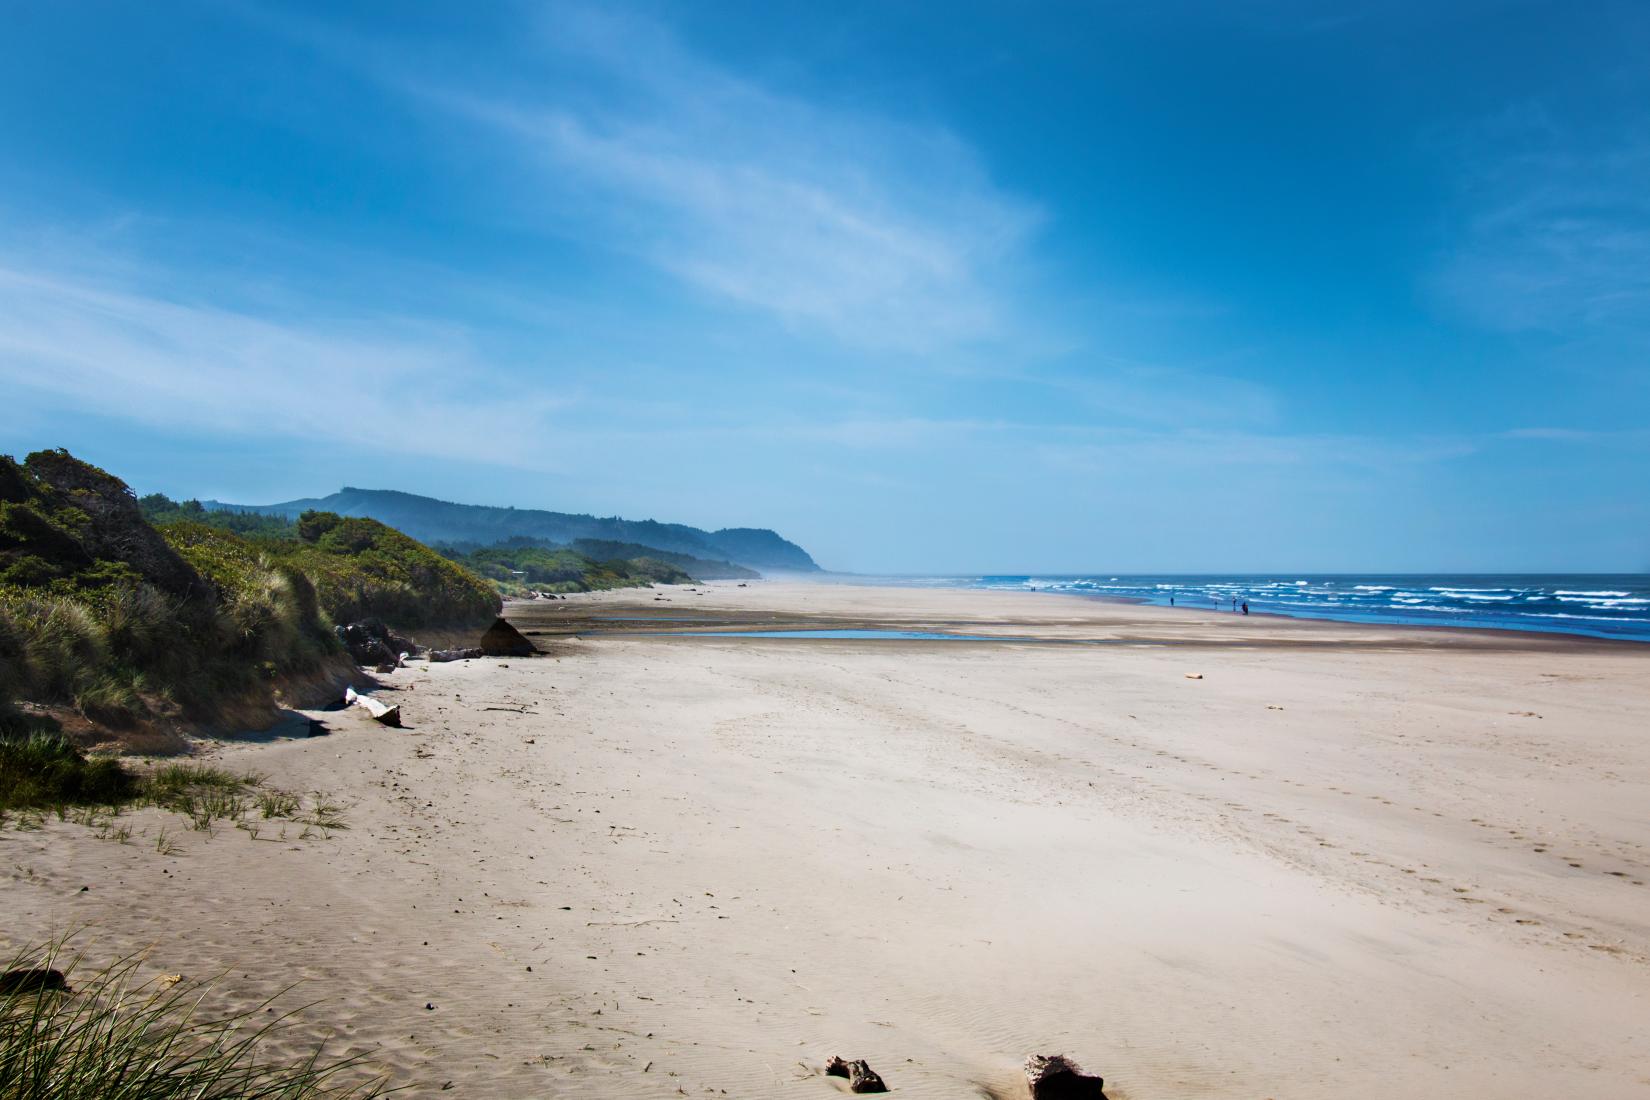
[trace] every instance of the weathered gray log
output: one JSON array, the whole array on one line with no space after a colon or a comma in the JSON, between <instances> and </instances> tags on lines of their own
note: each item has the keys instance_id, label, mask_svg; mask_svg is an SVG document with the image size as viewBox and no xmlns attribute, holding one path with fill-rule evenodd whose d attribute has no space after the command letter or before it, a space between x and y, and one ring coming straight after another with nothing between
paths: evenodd
<instances>
[{"instance_id":1,"label":"weathered gray log","mask_svg":"<svg viewBox=\"0 0 1650 1100\"><path fill-rule=\"evenodd\" d=\"M393 727L401 727L399 706L386 704L369 695L358 694L352 687L346 688L345 703L361 707L374 719L382 724Z\"/></svg>"},{"instance_id":2,"label":"weathered gray log","mask_svg":"<svg viewBox=\"0 0 1650 1100\"><path fill-rule=\"evenodd\" d=\"M480 658L484 655L480 648L464 648L466 649L432 650L428 652L428 660L433 663L439 663Z\"/></svg>"},{"instance_id":3,"label":"weathered gray log","mask_svg":"<svg viewBox=\"0 0 1650 1100\"><path fill-rule=\"evenodd\" d=\"M1102 1077L1088 1075L1074 1062L1062 1055L1034 1055L1027 1057L1024 1069L1033 1100L1105 1100Z\"/></svg>"},{"instance_id":4,"label":"weathered gray log","mask_svg":"<svg viewBox=\"0 0 1650 1100\"><path fill-rule=\"evenodd\" d=\"M884 1093L888 1091L883 1079L862 1060L847 1060L834 1055L826 1062L825 1075L848 1078L849 1091L853 1093Z\"/></svg>"}]
</instances>

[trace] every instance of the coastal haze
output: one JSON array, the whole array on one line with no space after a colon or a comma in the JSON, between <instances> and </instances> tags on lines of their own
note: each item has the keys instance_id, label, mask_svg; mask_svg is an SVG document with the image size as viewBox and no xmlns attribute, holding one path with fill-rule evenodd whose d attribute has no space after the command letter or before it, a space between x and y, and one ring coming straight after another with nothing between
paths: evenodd
<instances>
[{"instance_id":1,"label":"coastal haze","mask_svg":"<svg viewBox=\"0 0 1650 1100\"><path fill-rule=\"evenodd\" d=\"M1650 1100L1650 8L1625 0L1083 5L495 2L397 5L289 0L148 5L79 0L17 8L1 37L0 350L0 1100L494 1098L824 1098L885 1090L917 1100L1385 1100L1386 1096Z\"/></svg>"}]
</instances>

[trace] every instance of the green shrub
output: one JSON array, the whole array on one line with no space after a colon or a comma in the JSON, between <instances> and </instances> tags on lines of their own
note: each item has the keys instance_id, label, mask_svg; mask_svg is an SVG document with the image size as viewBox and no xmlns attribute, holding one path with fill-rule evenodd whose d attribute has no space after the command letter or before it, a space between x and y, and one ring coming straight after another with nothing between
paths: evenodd
<instances>
[{"instance_id":1,"label":"green shrub","mask_svg":"<svg viewBox=\"0 0 1650 1100\"><path fill-rule=\"evenodd\" d=\"M25 737L0 737L0 809L9 810L92 804L115 805L135 797L138 787L137 779L112 758L87 758L62 735L37 733Z\"/></svg>"},{"instance_id":2,"label":"green shrub","mask_svg":"<svg viewBox=\"0 0 1650 1100\"><path fill-rule=\"evenodd\" d=\"M655 583L688 583L693 578L677 565L651 558L595 560L571 549L504 543L495 546L446 551L450 557L491 580L498 589L506 594L515 595L531 590L559 592L589 591L649 585Z\"/></svg>"},{"instance_id":3,"label":"green shrub","mask_svg":"<svg viewBox=\"0 0 1650 1100\"><path fill-rule=\"evenodd\" d=\"M26 680L26 694L37 699L66 701L72 698L87 672L104 664L107 653L101 629L85 603L70 597L0 589L0 609L21 638L22 659L19 666Z\"/></svg>"},{"instance_id":4,"label":"green shrub","mask_svg":"<svg viewBox=\"0 0 1650 1100\"><path fill-rule=\"evenodd\" d=\"M321 607L335 624L371 617L379 618L399 629L481 625L496 617L501 608L497 591L476 574L377 520L308 511L298 521L299 546L282 552L287 561L313 579Z\"/></svg>"}]
</instances>

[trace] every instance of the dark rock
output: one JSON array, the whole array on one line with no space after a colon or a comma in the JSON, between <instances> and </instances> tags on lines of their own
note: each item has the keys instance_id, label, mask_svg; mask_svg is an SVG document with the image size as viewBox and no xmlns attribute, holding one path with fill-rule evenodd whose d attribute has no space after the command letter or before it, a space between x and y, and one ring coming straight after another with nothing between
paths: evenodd
<instances>
[{"instance_id":1,"label":"dark rock","mask_svg":"<svg viewBox=\"0 0 1650 1100\"><path fill-rule=\"evenodd\" d=\"M1102 1077L1085 1075L1077 1064L1062 1055L1032 1055L1027 1058L1024 1069L1033 1100L1105 1100Z\"/></svg>"},{"instance_id":2,"label":"dark rock","mask_svg":"<svg viewBox=\"0 0 1650 1100\"><path fill-rule=\"evenodd\" d=\"M485 656L531 656L538 652L531 642L513 626L503 618L498 618L495 622L481 637L479 647Z\"/></svg>"},{"instance_id":3,"label":"dark rock","mask_svg":"<svg viewBox=\"0 0 1650 1100\"><path fill-rule=\"evenodd\" d=\"M834 1055L826 1062L825 1075L848 1078L849 1084L849 1091L853 1093L886 1093L888 1089L880 1076L863 1060L847 1060Z\"/></svg>"},{"instance_id":4,"label":"dark rock","mask_svg":"<svg viewBox=\"0 0 1650 1100\"><path fill-rule=\"evenodd\" d=\"M8 970L0 974L0 994L39 992L69 992L64 974L56 969L38 968Z\"/></svg>"}]
</instances>

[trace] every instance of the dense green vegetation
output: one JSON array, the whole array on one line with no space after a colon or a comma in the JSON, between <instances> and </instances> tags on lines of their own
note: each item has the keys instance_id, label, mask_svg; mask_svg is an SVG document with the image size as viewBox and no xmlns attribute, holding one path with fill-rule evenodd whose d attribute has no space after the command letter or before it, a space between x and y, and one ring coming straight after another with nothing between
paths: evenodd
<instances>
[{"instance_id":1,"label":"dense green vegetation","mask_svg":"<svg viewBox=\"0 0 1650 1100\"><path fill-rule=\"evenodd\" d=\"M197 500L175 501L158 492L138 498L139 507L146 520L157 527L186 522L198 523L228 531L252 541L289 540L297 537L297 523L284 516L208 509Z\"/></svg>"},{"instance_id":2,"label":"dense green vegetation","mask_svg":"<svg viewBox=\"0 0 1650 1100\"><path fill-rule=\"evenodd\" d=\"M375 520L312 512L299 517L297 546L275 546L284 558L313 579L323 612L334 622L343 623L366 617L378 617L401 631L429 627L486 625L500 612L499 593L482 578L405 535Z\"/></svg>"},{"instance_id":3,"label":"dense green vegetation","mask_svg":"<svg viewBox=\"0 0 1650 1100\"><path fill-rule=\"evenodd\" d=\"M116 727L163 715L208 721L228 707L263 698L283 679L318 672L342 653L332 625L371 616L403 629L484 626L500 609L494 586L430 549L373 520L307 513L297 524L261 517L223 516L153 495L140 504L120 479L59 450L33 453L22 463L0 455L0 736L22 736L49 723L12 705L15 700L72 708L99 725Z\"/></svg>"},{"instance_id":4,"label":"dense green vegetation","mask_svg":"<svg viewBox=\"0 0 1650 1100\"><path fill-rule=\"evenodd\" d=\"M402 630L483 624L499 612L497 592L453 561L378 521L307 511L295 522L279 517L205 509L198 501L175 502L160 494L150 494L139 501L146 518L204 575L232 583L257 559L274 560L305 575L315 587L320 610L335 624L367 617L380 618Z\"/></svg>"},{"instance_id":5,"label":"dense green vegetation","mask_svg":"<svg viewBox=\"0 0 1650 1100\"><path fill-rule=\"evenodd\" d=\"M31 454L23 464L0 455L0 732L22 733L35 724L4 703L13 699L69 705L94 722L116 727L162 713L205 719L228 702L268 693L273 678L310 672L339 650L330 628L318 614L313 587L302 572L249 552L216 575L204 574L141 516L134 498L120 480L59 450Z\"/></svg>"},{"instance_id":6,"label":"dense green vegetation","mask_svg":"<svg viewBox=\"0 0 1650 1100\"><path fill-rule=\"evenodd\" d=\"M759 577L758 572L723 561L710 561L637 544L580 539L569 548L518 537L490 547L467 544L442 546L440 554L490 582L500 594L518 596L533 590L562 593L714 579ZM233 533L264 552L292 558L295 542L305 542L323 550L350 551L356 538L366 531L391 531L374 520L338 517L330 513L304 513L296 523L281 516L206 508L197 501L176 502L154 493L140 500L145 516L175 543L206 541L202 526ZM353 620L342 594L348 586L324 580L334 574L325 561L306 559L302 567L319 582L322 608L336 621ZM371 613L406 629L417 629L416 609L386 606L396 602L389 593L379 592L369 601L378 609ZM426 580L417 585L418 591L447 590L447 582ZM348 570L358 583L360 562L354 562ZM324 524L329 525L323 538L310 537ZM453 621L452 612L445 612L434 621Z\"/></svg>"},{"instance_id":7,"label":"dense green vegetation","mask_svg":"<svg viewBox=\"0 0 1650 1100\"><path fill-rule=\"evenodd\" d=\"M649 585L655 583L687 583L695 579L677 566L651 557L599 561L570 549L556 548L515 542L466 550L451 548L444 551L475 572L489 579L505 594L518 595L531 591L563 593Z\"/></svg>"},{"instance_id":8,"label":"dense green vegetation","mask_svg":"<svg viewBox=\"0 0 1650 1100\"><path fill-rule=\"evenodd\" d=\"M813 573L820 568L802 548L767 529L733 528L709 531L681 524L526 509L458 504L398 491L346 488L329 496L256 506L207 503L207 507L293 518L308 510L324 510L348 516L371 516L428 544L490 546L521 538L542 546L566 546L582 539L637 545L709 561L726 561L758 569Z\"/></svg>"},{"instance_id":9,"label":"dense green vegetation","mask_svg":"<svg viewBox=\"0 0 1650 1100\"><path fill-rule=\"evenodd\" d=\"M572 550L594 561L607 561L618 559L652 558L678 567L696 580L703 581L725 579L758 579L761 575L758 571L726 561L704 559L685 554L661 550L639 544L595 539L577 539L571 545Z\"/></svg>"}]
</instances>

